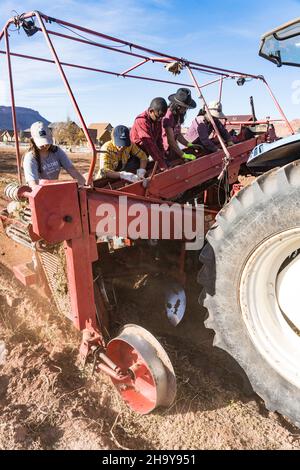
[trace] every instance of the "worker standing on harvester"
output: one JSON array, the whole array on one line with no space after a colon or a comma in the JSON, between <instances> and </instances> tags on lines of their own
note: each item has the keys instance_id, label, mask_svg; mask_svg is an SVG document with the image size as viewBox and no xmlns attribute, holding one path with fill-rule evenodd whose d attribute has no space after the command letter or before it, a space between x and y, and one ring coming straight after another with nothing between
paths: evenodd
<instances>
[{"instance_id":1,"label":"worker standing on harvester","mask_svg":"<svg viewBox=\"0 0 300 470\"><path fill-rule=\"evenodd\" d=\"M194 160L196 157L192 154L185 152L179 147L178 142L182 144L185 147L191 147L194 145L184 138L181 132L181 125L183 124L186 113L188 109L194 109L196 106L196 102L192 99L190 90L186 88L179 88L176 93L169 96L170 105L165 116L162 120L162 131L163 143L167 159L170 162L180 158L188 160Z\"/></svg>"},{"instance_id":2,"label":"worker standing on harvester","mask_svg":"<svg viewBox=\"0 0 300 470\"><path fill-rule=\"evenodd\" d=\"M100 156L100 169L95 179L103 178L120 179L131 182L135 182L144 177L146 172L147 156L138 146L130 141L130 133L128 128L123 125L117 125L112 132L112 139L104 144L101 149Z\"/></svg>"},{"instance_id":3,"label":"worker standing on harvester","mask_svg":"<svg viewBox=\"0 0 300 470\"><path fill-rule=\"evenodd\" d=\"M213 126L209 118L207 111L201 109L198 114L198 115L193 121L185 136L187 140L193 144L201 145L204 149L206 153L212 153L218 151L219 149L216 138L210 138L210 136L214 130ZM226 119L226 117L222 111L222 104L217 101L213 101L207 106L221 135L226 144L229 146L234 144L232 136L228 132L220 120L221 119Z\"/></svg>"},{"instance_id":4,"label":"worker standing on harvester","mask_svg":"<svg viewBox=\"0 0 300 470\"><path fill-rule=\"evenodd\" d=\"M130 133L131 142L136 144L149 156L151 156L154 161L158 163L159 169L163 170L167 168L167 163L166 161L162 138L162 131L161 122L167 111L168 107L166 100L160 96L152 100L148 109L136 117Z\"/></svg>"},{"instance_id":5,"label":"worker standing on harvester","mask_svg":"<svg viewBox=\"0 0 300 470\"><path fill-rule=\"evenodd\" d=\"M79 185L85 185L85 178L77 171L63 150L57 146L53 145L53 140L51 132L47 125L44 123L39 121L32 124L31 129L31 138L29 151L24 155L23 165L26 183L32 187L39 184L40 179L51 180L57 180L61 169L65 169L70 176L78 181Z\"/></svg>"}]
</instances>

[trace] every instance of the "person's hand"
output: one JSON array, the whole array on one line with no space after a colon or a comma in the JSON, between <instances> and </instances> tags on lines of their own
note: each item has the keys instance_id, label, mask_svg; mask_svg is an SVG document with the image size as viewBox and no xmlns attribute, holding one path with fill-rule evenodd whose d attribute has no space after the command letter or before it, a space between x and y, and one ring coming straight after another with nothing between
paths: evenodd
<instances>
[{"instance_id":1,"label":"person's hand","mask_svg":"<svg viewBox=\"0 0 300 470\"><path fill-rule=\"evenodd\" d=\"M196 156L192 154L184 153L182 156L183 159L192 161L196 159Z\"/></svg>"},{"instance_id":2,"label":"person's hand","mask_svg":"<svg viewBox=\"0 0 300 470\"><path fill-rule=\"evenodd\" d=\"M124 171L122 171L118 174L120 174L120 179L122 179L126 181L134 183L135 182L139 181L139 177L136 175L132 173Z\"/></svg>"},{"instance_id":3,"label":"person's hand","mask_svg":"<svg viewBox=\"0 0 300 470\"><path fill-rule=\"evenodd\" d=\"M139 179L144 179L146 173L146 169L143 169L141 168L136 171L138 172L136 172Z\"/></svg>"}]
</instances>

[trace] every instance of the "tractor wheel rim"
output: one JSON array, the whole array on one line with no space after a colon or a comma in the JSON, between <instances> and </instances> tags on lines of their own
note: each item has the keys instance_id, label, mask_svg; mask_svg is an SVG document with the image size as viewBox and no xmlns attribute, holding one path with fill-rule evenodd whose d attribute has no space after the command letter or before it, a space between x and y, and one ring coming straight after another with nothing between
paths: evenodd
<instances>
[{"instance_id":1,"label":"tractor wheel rim","mask_svg":"<svg viewBox=\"0 0 300 470\"><path fill-rule=\"evenodd\" d=\"M296 288L300 278L300 228L294 228L279 233L267 239L252 252L243 269L240 282L240 303L243 319L253 344L264 358L280 375L293 384L300 388L300 288Z\"/></svg>"},{"instance_id":2,"label":"tractor wheel rim","mask_svg":"<svg viewBox=\"0 0 300 470\"><path fill-rule=\"evenodd\" d=\"M132 410L141 414L145 414L149 413L159 406L170 406L175 399L176 391L176 380L174 371L171 363L166 353L163 348L153 335L143 328L136 325L125 325L120 332L118 336L114 338L108 343L106 353L125 373L129 370L130 374L130 378L120 382L112 378L113 382L123 399Z\"/></svg>"}]
</instances>

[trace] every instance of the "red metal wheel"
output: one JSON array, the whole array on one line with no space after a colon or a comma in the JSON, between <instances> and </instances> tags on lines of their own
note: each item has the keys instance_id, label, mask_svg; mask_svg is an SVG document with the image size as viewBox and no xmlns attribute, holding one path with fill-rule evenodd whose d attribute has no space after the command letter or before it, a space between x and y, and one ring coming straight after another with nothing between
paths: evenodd
<instances>
[{"instance_id":1,"label":"red metal wheel","mask_svg":"<svg viewBox=\"0 0 300 470\"><path fill-rule=\"evenodd\" d=\"M174 371L171 363L166 353L163 348L153 335L143 328L136 325L125 325L120 332L118 336L109 342L106 353L109 358L127 375L127 379L119 380L112 378L113 382L123 399L132 410L141 414L149 413L159 406L170 406L174 400L176 393L176 380Z\"/></svg>"}]
</instances>

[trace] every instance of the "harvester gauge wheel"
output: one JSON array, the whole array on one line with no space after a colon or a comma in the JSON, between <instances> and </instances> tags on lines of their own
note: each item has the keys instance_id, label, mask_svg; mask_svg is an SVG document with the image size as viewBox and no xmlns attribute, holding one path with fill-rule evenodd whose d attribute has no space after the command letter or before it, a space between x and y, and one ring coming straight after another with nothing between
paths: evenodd
<instances>
[{"instance_id":1,"label":"harvester gauge wheel","mask_svg":"<svg viewBox=\"0 0 300 470\"><path fill-rule=\"evenodd\" d=\"M141 414L146 414L161 406L168 407L173 403L176 393L176 380L174 370L167 354L161 345L152 334L140 326L130 324L124 326L117 337L113 338L108 344L106 354L122 371L128 377L123 380L112 380L122 398L132 410Z\"/></svg>"}]
</instances>

